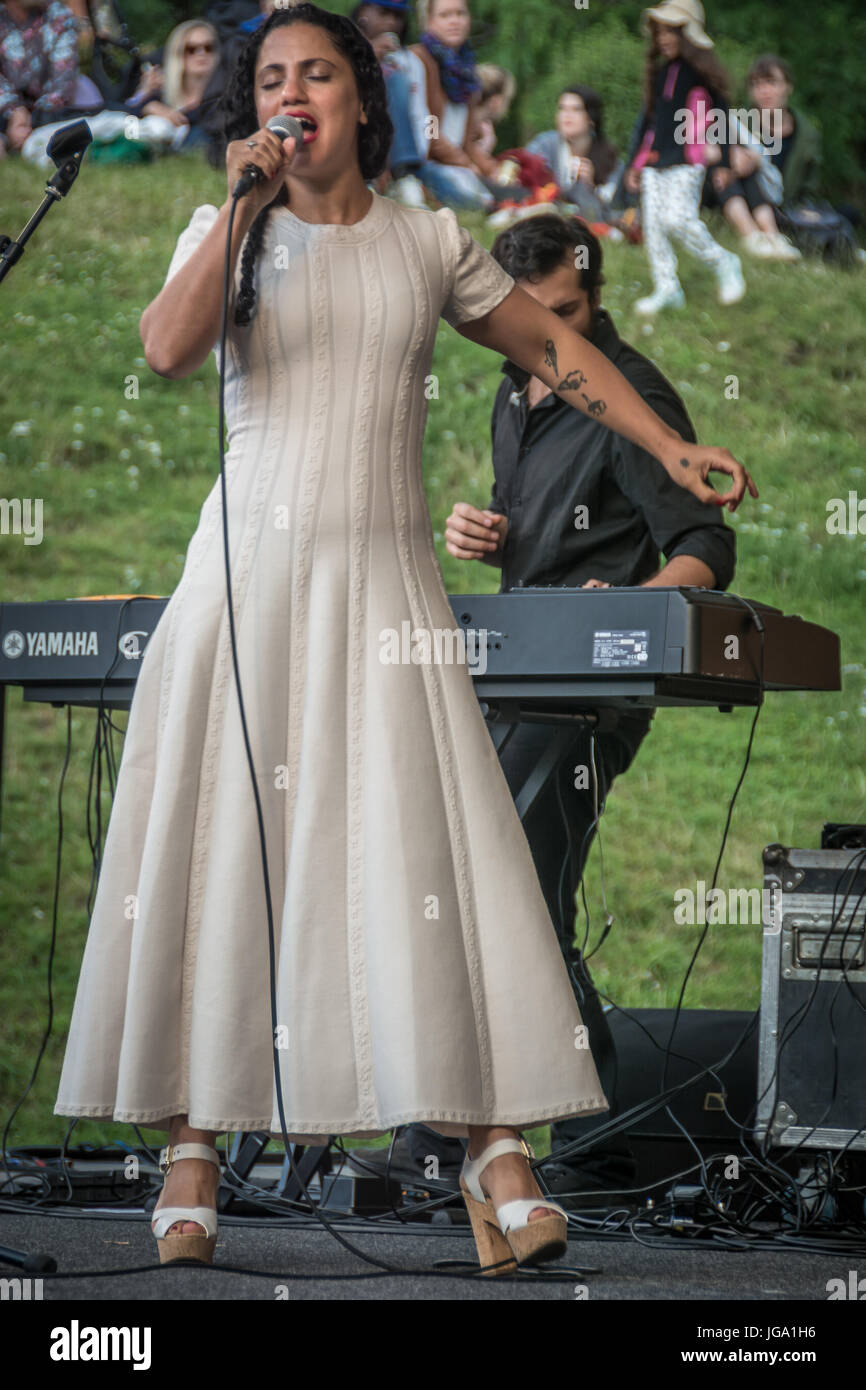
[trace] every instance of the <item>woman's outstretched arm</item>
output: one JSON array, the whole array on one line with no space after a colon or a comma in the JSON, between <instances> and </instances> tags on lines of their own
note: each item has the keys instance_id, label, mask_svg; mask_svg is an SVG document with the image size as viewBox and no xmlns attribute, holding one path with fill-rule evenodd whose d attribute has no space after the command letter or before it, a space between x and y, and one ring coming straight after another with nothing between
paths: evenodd
<instances>
[{"instance_id":1,"label":"woman's outstretched arm","mask_svg":"<svg viewBox=\"0 0 866 1390\"><path fill-rule=\"evenodd\" d=\"M460 325L460 335L502 354L544 382L565 401L599 421L656 457L673 479L700 499L736 510L747 488L754 498L759 494L748 472L727 449L687 443L651 409L611 362L588 341L569 328L558 316L516 285L501 303L486 316ZM705 481L712 470L729 474L733 481L730 490L722 496Z\"/></svg>"}]
</instances>

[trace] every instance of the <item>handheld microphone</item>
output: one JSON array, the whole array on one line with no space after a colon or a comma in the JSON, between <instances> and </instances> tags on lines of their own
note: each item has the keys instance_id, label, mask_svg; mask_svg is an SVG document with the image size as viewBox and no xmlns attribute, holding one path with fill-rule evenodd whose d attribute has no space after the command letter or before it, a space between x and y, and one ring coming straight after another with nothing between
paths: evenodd
<instances>
[{"instance_id":1,"label":"handheld microphone","mask_svg":"<svg viewBox=\"0 0 866 1390\"><path fill-rule=\"evenodd\" d=\"M296 148L303 144L303 127L298 119L289 115L281 114L271 118L267 123L267 129L272 130L283 139L294 137L297 143ZM244 170L233 191L233 198L239 198L246 195L254 185L261 182L265 177L261 168L251 163Z\"/></svg>"}]
</instances>

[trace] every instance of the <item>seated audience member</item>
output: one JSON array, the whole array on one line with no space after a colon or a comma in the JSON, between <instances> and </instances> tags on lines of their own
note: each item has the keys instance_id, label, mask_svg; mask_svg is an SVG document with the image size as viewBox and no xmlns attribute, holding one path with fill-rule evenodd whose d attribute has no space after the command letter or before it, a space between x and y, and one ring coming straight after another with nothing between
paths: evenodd
<instances>
[{"instance_id":1,"label":"seated audience member","mask_svg":"<svg viewBox=\"0 0 866 1390\"><path fill-rule=\"evenodd\" d=\"M615 148L603 135L603 101L596 91L582 84L575 84L561 91L558 100L554 129L540 133L526 146L528 153L539 155L545 159L566 201L575 205L583 219L590 222L610 222L618 220L611 212L611 204L624 168Z\"/></svg>"},{"instance_id":2,"label":"seated audience member","mask_svg":"<svg viewBox=\"0 0 866 1390\"><path fill-rule=\"evenodd\" d=\"M477 68L481 89L479 103L473 108L469 144L470 155L480 168L484 168L485 161L492 161L484 171L494 177L498 172L498 163L494 154L497 142L496 127L508 113L516 92L516 82L512 73L496 64L480 64Z\"/></svg>"},{"instance_id":3,"label":"seated audience member","mask_svg":"<svg viewBox=\"0 0 866 1390\"><path fill-rule=\"evenodd\" d=\"M419 42L410 48L422 62L425 73L425 155L419 174L422 184L441 202L458 207L489 210L495 206L496 196L481 179L483 171L470 154L470 145L475 133L471 112L480 100L481 84L468 38L470 27L470 16L465 0L418 0L418 22L422 31Z\"/></svg>"},{"instance_id":4,"label":"seated audience member","mask_svg":"<svg viewBox=\"0 0 866 1390\"><path fill-rule=\"evenodd\" d=\"M424 189L418 177L427 146L424 124L427 114L425 99L425 72L421 59L406 46L408 31L408 0L383 0L375 5L362 0L349 15L367 37L381 66L385 81L388 111L395 131L388 158L388 169L376 187L410 206L425 207Z\"/></svg>"},{"instance_id":5,"label":"seated audience member","mask_svg":"<svg viewBox=\"0 0 866 1390\"><path fill-rule=\"evenodd\" d=\"M793 90L793 76L789 65L777 55L765 54L756 59L749 72L749 88L753 103L762 110L780 112L780 127L767 154L781 174L783 184L782 213L794 211L802 204L818 204L829 211L831 207L822 193L821 180L821 135L800 108L792 106L790 101ZM859 226L863 217L858 207L850 204L833 203L832 208L851 224L851 228ZM862 261L863 254L861 250L858 255Z\"/></svg>"},{"instance_id":6,"label":"seated audience member","mask_svg":"<svg viewBox=\"0 0 866 1390\"><path fill-rule=\"evenodd\" d=\"M768 156L781 173L783 184L783 204L789 205L820 196L821 141L818 132L799 109L789 105L794 83L791 70L785 61L773 54L765 54L757 58L750 68L748 79L751 100L760 111L780 112L773 142L778 148Z\"/></svg>"},{"instance_id":7,"label":"seated audience member","mask_svg":"<svg viewBox=\"0 0 866 1390\"><path fill-rule=\"evenodd\" d=\"M178 126L187 125L190 131L183 143L184 148L207 143L209 136L201 125L204 95L219 61L219 37L214 27L206 21L190 20L179 25L171 32L165 46L162 66L153 68L144 75L139 89L125 106L133 114L163 116Z\"/></svg>"},{"instance_id":8,"label":"seated audience member","mask_svg":"<svg viewBox=\"0 0 866 1390\"><path fill-rule=\"evenodd\" d=\"M82 95L78 56L78 24L72 11L58 0L7 0L0 8L0 155L21 149L34 127L55 122L66 109L75 105L77 96ZM100 94L89 84L98 99Z\"/></svg>"},{"instance_id":9,"label":"seated audience member","mask_svg":"<svg viewBox=\"0 0 866 1390\"><path fill-rule=\"evenodd\" d=\"M783 192L781 175L760 139L734 117L729 169L721 166L713 169L704 185L702 206L720 208L728 222L739 235L744 250L756 257L793 261L801 259L801 253L779 230L774 209L782 203Z\"/></svg>"}]
</instances>

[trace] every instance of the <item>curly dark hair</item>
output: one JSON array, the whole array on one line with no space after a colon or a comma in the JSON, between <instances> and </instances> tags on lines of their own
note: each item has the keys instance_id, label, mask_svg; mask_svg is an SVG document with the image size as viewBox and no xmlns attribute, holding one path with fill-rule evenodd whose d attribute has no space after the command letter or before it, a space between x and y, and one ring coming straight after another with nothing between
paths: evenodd
<instances>
[{"instance_id":1,"label":"curly dark hair","mask_svg":"<svg viewBox=\"0 0 866 1390\"><path fill-rule=\"evenodd\" d=\"M300 3L288 9L276 8L269 17L249 38L240 50L219 104L222 128L213 148L211 163L224 165L229 142L248 137L259 128L254 97L254 81L258 55L265 38L275 29L287 24L304 23L318 26L325 30L336 48L350 63L368 122L358 124L357 157L361 174L366 183L376 178L385 167L393 136L393 126L388 112L385 83L380 65L366 37L353 21L309 3ZM254 271L263 243L270 208L288 205L288 191L284 183L272 201L258 213L247 234L241 261L241 284L234 315L234 324L247 326L252 320L256 299Z\"/></svg>"},{"instance_id":2,"label":"curly dark hair","mask_svg":"<svg viewBox=\"0 0 866 1390\"><path fill-rule=\"evenodd\" d=\"M592 298L606 281L602 273L603 255L600 241L581 218L550 212L519 221L499 234L491 247L491 255L516 282L525 279L534 283L550 274L567 260L573 262L576 247L586 248L588 265L581 267L580 285Z\"/></svg>"}]
</instances>

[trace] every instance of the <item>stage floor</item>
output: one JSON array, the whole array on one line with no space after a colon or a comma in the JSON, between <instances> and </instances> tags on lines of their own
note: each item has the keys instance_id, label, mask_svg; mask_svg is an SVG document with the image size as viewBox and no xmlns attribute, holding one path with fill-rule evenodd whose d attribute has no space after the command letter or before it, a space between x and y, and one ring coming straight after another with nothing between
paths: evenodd
<instances>
[{"instance_id":1,"label":"stage floor","mask_svg":"<svg viewBox=\"0 0 866 1390\"><path fill-rule=\"evenodd\" d=\"M827 1283L857 1264L843 1249L833 1256L787 1249L735 1251L683 1242L650 1249L629 1238L571 1238L566 1258L549 1268L556 1280L527 1274L467 1279L436 1271L437 1260L475 1261L475 1245L468 1229L410 1228L397 1230L365 1229L360 1220L340 1223L336 1229L365 1254L410 1272L398 1275L372 1270L320 1228L280 1227L275 1221L221 1218L214 1268L160 1268L147 1220L138 1217L0 1213L0 1245L54 1255L60 1275L81 1275L71 1278L44 1276L43 1301L182 1300L274 1301L278 1296L296 1300L574 1300L582 1295L575 1285L585 1285L588 1301L828 1301ZM1 1265L0 1275L11 1277L21 1272ZM122 1271L154 1265L135 1273Z\"/></svg>"}]
</instances>

